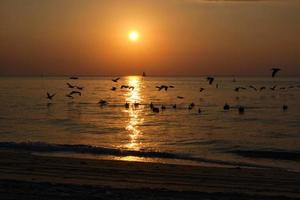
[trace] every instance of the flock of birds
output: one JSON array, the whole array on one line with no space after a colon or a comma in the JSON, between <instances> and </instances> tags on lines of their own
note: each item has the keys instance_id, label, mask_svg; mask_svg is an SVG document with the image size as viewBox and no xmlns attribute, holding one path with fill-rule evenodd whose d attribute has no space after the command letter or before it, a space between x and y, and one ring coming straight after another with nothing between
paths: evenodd
<instances>
[{"instance_id":1,"label":"flock of birds","mask_svg":"<svg viewBox=\"0 0 300 200\"><path fill-rule=\"evenodd\" d=\"M81 92L84 88L84 87L73 85L67 82L67 86L69 89L73 89L69 92L71 93L66 94L66 97L73 99L75 98L74 94L75 95L81 96ZM151 110L155 113L159 113L161 111L166 109L166 105L162 105L159 107L155 106L152 102L149 105ZM162 85L158 86L155 87L159 91L163 90L167 92L169 88L175 88L175 86L171 85ZM252 85L250 85L247 87L255 91L262 91L268 89L265 86L258 88ZM282 70L279 68L271 68L272 72L271 77L275 77L277 73ZM207 81L209 85L213 85L215 78L210 76L206 78ZM133 90L136 88L133 86L125 85L121 85L120 89L126 89ZM108 105L108 101L102 99L97 103L101 106L105 106ZM46 98L51 101L52 101L54 97L57 94L51 94L47 92L47 96ZM245 111L245 107L241 106L238 106L238 112L242 115ZM238 92L241 90L248 90L246 89L248 88L239 86L239 87L234 88L234 91ZM282 90L289 89L296 87L300 88L300 86L291 86L287 87L281 87L278 89ZM231 106L228 104L226 102L223 108L226 111L231 109ZM194 109L195 105L193 102L188 105L187 109L190 110ZM136 102L131 105L135 108L140 107L140 103ZM130 104L127 102L123 105L126 109L130 108ZM288 108L288 107L285 103L282 107L282 108L285 112ZM112 79L112 82L117 83L120 79L120 77L114 79ZM268 88L271 90L275 90L277 87L277 85L273 85L275 86ZM177 109L177 105L173 103L172 107L173 109ZM117 87L113 86L111 89L112 91L116 91ZM70 77L70 79L76 80L79 77ZM206 89L201 87L199 92L202 92ZM177 96L178 99L184 99L184 97L182 96ZM200 108L199 107L198 112L198 114L202 112ZM216 84L215 87L218 88L218 84ZM143 76L145 76L145 73L143 73ZM233 81L235 82L235 78Z\"/></svg>"}]
</instances>

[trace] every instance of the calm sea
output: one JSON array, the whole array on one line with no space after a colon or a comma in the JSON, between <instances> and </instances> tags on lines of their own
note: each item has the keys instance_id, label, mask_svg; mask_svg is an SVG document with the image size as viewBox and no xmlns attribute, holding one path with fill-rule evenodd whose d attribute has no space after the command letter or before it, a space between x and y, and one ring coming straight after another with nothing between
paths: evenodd
<instances>
[{"instance_id":1,"label":"calm sea","mask_svg":"<svg viewBox=\"0 0 300 200\"><path fill-rule=\"evenodd\" d=\"M151 77L129 76L123 77L116 83L111 81L112 77L81 77L77 80L71 80L65 77L0 78L0 149L24 151L35 153L90 157L98 158L186 164L257 167L276 167L293 170L300 170L300 78L236 78L235 83L232 77L217 77L211 86L204 77ZM67 87L67 82L71 84L84 87L81 96L75 94L73 100L65 96L74 89ZM149 106L150 102L160 108L162 104L167 108L157 113L152 112ZM57 93L52 102L46 99L46 92ZM175 86L166 91L155 88L160 85ZM259 91L249 88L250 84L257 88L266 87L266 90ZM108 102L108 106L101 106L97 103L102 99ZM245 111L243 115L238 112L238 106L245 106ZM224 111L223 107L226 102L232 107L229 111ZM134 89L120 89L121 85L134 86ZM247 88L237 92L233 90L239 86ZM195 103L194 109L188 109L190 103ZM284 104L289 107L285 112L282 108ZM130 104L129 108L124 107L125 101ZM112 91L111 87L117 87L116 91ZM276 90L269 89L276 85ZM173 104L177 105L176 109L172 108ZM141 103L135 107L133 103ZM180 100L177 96L185 97ZM200 92L202 86L205 90ZM202 112L198 113L199 107Z\"/></svg>"}]
</instances>

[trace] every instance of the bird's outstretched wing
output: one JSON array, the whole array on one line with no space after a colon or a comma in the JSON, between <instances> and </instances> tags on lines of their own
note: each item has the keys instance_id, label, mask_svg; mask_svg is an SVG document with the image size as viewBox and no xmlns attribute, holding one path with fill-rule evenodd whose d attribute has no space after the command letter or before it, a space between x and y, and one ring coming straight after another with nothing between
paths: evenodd
<instances>
[{"instance_id":1,"label":"bird's outstretched wing","mask_svg":"<svg viewBox=\"0 0 300 200\"><path fill-rule=\"evenodd\" d=\"M272 71L272 77L276 77L274 76L282 69L278 68L273 68L271 69Z\"/></svg>"}]
</instances>

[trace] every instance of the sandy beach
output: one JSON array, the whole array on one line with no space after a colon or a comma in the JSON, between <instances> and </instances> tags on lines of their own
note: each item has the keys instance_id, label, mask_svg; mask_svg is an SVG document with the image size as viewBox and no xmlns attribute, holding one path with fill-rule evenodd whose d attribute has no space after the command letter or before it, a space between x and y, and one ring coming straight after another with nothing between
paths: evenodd
<instances>
[{"instance_id":1,"label":"sandy beach","mask_svg":"<svg viewBox=\"0 0 300 200\"><path fill-rule=\"evenodd\" d=\"M296 199L300 198L300 189L299 185L300 177L300 173L273 169L258 169L224 168L203 167L150 163L121 161L99 160L53 157L33 155L26 153L7 152L3 151L0 154L0 192L1 199Z\"/></svg>"}]
</instances>

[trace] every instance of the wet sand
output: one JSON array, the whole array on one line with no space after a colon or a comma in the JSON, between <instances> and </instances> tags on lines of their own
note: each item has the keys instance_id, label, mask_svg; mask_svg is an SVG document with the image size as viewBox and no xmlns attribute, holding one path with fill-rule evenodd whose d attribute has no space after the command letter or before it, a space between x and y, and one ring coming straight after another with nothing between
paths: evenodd
<instances>
[{"instance_id":1,"label":"wet sand","mask_svg":"<svg viewBox=\"0 0 300 200\"><path fill-rule=\"evenodd\" d=\"M81 159L57 157L52 157L32 155L25 153L20 153L0 151L0 199L113 199L223 199L300 199L300 173L296 172L290 172L274 169L252 169L230 168L221 168L175 165L151 163L119 161Z\"/></svg>"}]
</instances>

